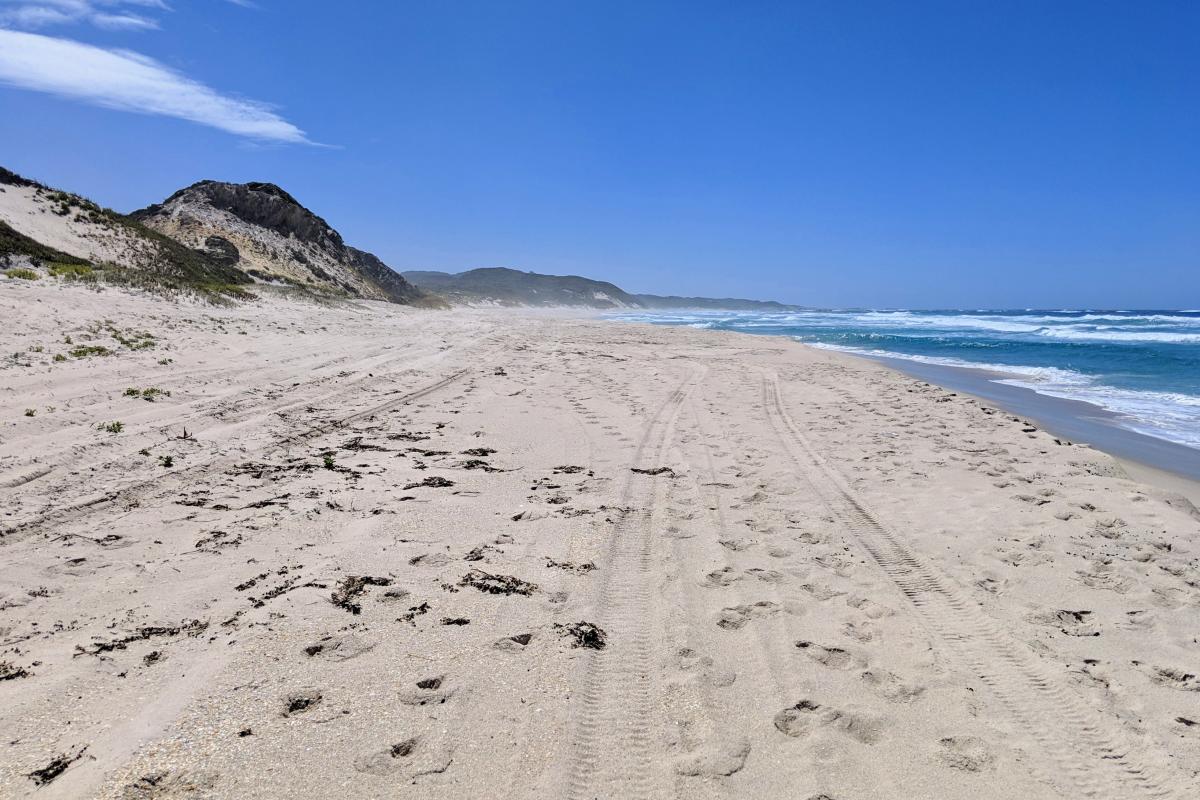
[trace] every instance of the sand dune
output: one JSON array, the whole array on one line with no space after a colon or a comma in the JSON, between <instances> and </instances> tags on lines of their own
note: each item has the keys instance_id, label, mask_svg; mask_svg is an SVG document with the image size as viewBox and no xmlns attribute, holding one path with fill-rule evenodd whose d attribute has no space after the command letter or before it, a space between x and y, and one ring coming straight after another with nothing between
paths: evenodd
<instances>
[{"instance_id":1,"label":"sand dune","mask_svg":"<svg viewBox=\"0 0 1200 800\"><path fill-rule=\"evenodd\" d=\"M417 797L562 798L1186 798L1200 790L1199 512L1179 496L1135 482L1106 454L1061 440L986 404L856 360L782 340L501 311L424 312L375 302L324 306L278 301L216 309L58 284L0 285L3 415L0 445L0 729L0 796L135 798Z\"/></svg>"}]
</instances>

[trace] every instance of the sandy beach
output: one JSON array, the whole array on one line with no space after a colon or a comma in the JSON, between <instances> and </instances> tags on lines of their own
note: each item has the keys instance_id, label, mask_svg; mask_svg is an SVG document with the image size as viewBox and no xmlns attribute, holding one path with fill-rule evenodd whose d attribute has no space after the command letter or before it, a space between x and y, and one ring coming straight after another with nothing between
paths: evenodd
<instances>
[{"instance_id":1,"label":"sandy beach","mask_svg":"<svg viewBox=\"0 0 1200 800\"><path fill-rule=\"evenodd\" d=\"M859 359L774 338L517 311L423 311L369 301L325 305L278 299L218 307L53 282L0 284L0 564L0 797L93 798L477 797L482 798L1188 798L1200 793L1200 512L1177 491L1138 482L1110 455L1060 438L984 402Z\"/></svg>"}]
</instances>

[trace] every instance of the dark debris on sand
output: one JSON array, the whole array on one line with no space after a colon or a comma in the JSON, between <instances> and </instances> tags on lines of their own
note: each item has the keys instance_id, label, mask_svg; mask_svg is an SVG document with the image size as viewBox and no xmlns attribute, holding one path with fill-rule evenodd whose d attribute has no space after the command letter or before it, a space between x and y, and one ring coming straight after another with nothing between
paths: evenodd
<instances>
[{"instance_id":1,"label":"dark debris on sand","mask_svg":"<svg viewBox=\"0 0 1200 800\"><path fill-rule=\"evenodd\" d=\"M86 745L72 754L63 754L54 758L45 766L26 774L37 786L44 786L52 782L70 767L74 763L82 758L87 750Z\"/></svg>"},{"instance_id":2,"label":"dark debris on sand","mask_svg":"<svg viewBox=\"0 0 1200 800\"><path fill-rule=\"evenodd\" d=\"M651 476L666 475L673 478L678 476L670 467L661 466L653 468L631 468L631 472Z\"/></svg>"},{"instance_id":3,"label":"dark debris on sand","mask_svg":"<svg viewBox=\"0 0 1200 800\"><path fill-rule=\"evenodd\" d=\"M589 622L582 621L565 625L556 623L554 628L562 630L564 634L573 638L572 647L600 650L606 648L606 632L598 626Z\"/></svg>"},{"instance_id":4,"label":"dark debris on sand","mask_svg":"<svg viewBox=\"0 0 1200 800\"><path fill-rule=\"evenodd\" d=\"M355 599L366 591L368 586L390 586L393 581L389 578L366 576L348 576L342 580L338 587L331 593L331 602L355 615L361 614L361 606Z\"/></svg>"},{"instance_id":5,"label":"dark debris on sand","mask_svg":"<svg viewBox=\"0 0 1200 800\"><path fill-rule=\"evenodd\" d=\"M23 667L16 666L6 661L0 661L0 681L14 680L14 679L30 677L31 673Z\"/></svg>"},{"instance_id":6,"label":"dark debris on sand","mask_svg":"<svg viewBox=\"0 0 1200 800\"><path fill-rule=\"evenodd\" d=\"M525 596L529 596L538 589L537 585L511 576L491 574L478 569L472 569L459 581L459 586L471 586L485 593L505 595L519 594Z\"/></svg>"},{"instance_id":7,"label":"dark debris on sand","mask_svg":"<svg viewBox=\"0 0 1200 800\"><path fill-rule=\"evenodd\" d=\"M500 472L504 470L493 466L488 461L476 458L461 462L456 465L459 468L469 470L479 470L490 473Z\"/></svg>"},{"instance_id":8,"label":"dark debris on sand","mask_svg":"<svg viewBox=\"0 0 1200 800\"><path fill-rule=\"evenodd\" d=\"M208 621L192 620L176 626L146 626L138 629L137 633L107 642L96 643L89 648L77 644L73 658L84 654L93 655L126 649L130 643L147 640L152 638L184 634L195 637L208 628Z\"/></svg>"},{"instance_id":9,"label":"dark debris on sand","mask_svg":"<svg viewBox=\"0 0 1200 800\"><path fill-rule=\"evenodd\" d=\"M587 573L596 569L595 563L589 561L579 564L567 561L559 562L549 557L545 557L547 567L582 573Z\"/></svg>"},{"instance_id":10,"label":"dark debris on sand","mask_svg":"<svg viewBox=\"0 0 1200 800\"><path fill-rule=\"evenodd\" d=\"M402 488L405 490L422 487L439 488L445 488L455 486L454 482L439 476L427 476L424 480L407 484Z\"/></svg>"}]
</instances>

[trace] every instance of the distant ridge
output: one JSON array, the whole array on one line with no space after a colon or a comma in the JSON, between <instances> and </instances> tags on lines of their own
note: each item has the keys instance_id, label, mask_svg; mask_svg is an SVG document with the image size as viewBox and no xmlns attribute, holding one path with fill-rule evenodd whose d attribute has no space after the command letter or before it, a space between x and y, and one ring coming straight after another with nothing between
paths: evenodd
<instances>
[{"instance_id":1,"label":"distant ridge","mask_svg":"<svg viewBox=\"0 0 1200 800\"><path fill-rule=\"evenodd\" d=\"M688 310L772 311L777 312L798 311L804 308L799 306L780 303L776 301L767 301L731 298L718 298L663 296L643 294L633 296L646 308L663 310L670 309Z\"/></svg>"},{"instance_id":2,"label":"distant ridge","mask_svg":"<svg viewBox=\"0 0 1200 800\"><path fill-rule=\"evenodd\" d=\"M453 303L463 305L488 305L512 307L576 307L600 309L699 309L785 311L799 308L772 301L645 295L632 294L611 283L578 276L557 276L504 268L479 268L455 274L437 271L405 271L404 277L420 288L439 294Z\"/></svg>"},{"instance_id":3,"label":"distant ridge","mask_svg":"<svg viewBox=\"0 0 1200 800\"><path fill-rule=\"evenodd\" d=\"M403 273L404 277L421 288L438 294L457 304L474 305L524 306L554 307L559 306L596 308L603 309L644 307L635 297L611 283L577 276L555 276L504 268L481 268L455 274L433 271L410 271Z\"/></svg>"}]
</instances>

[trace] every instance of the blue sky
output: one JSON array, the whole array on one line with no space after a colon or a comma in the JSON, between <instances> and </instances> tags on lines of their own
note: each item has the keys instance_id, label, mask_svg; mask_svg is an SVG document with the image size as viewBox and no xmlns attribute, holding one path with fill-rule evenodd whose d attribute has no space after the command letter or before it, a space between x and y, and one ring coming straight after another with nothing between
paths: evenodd
<instances>
[{"instance_id":1,"label":"blue sky","mask_svg":"<svg viewBox=\"0 0 1200 800\"><path fill-rule=\"evenodd\" d=\"M0 0L0 165L126 211L145 205L201 178L276 181L363 248L402 270L504 266L609 279L632 291L773 298L805 304L908 307L1200 307L1200 4L1189 2L611 2L312 2L293 0Z\"/></svg>"}]
</instances>

